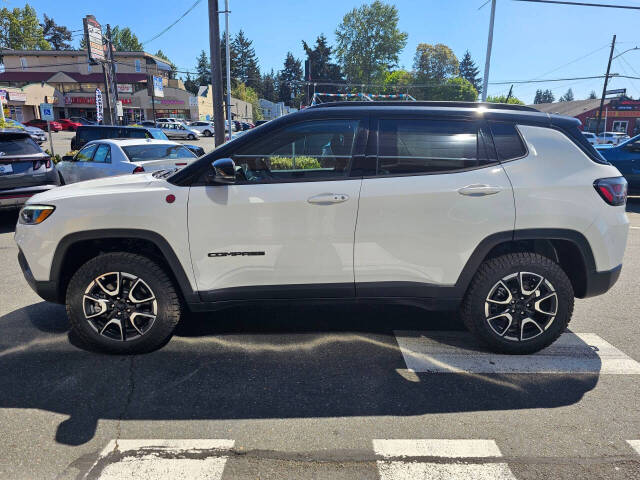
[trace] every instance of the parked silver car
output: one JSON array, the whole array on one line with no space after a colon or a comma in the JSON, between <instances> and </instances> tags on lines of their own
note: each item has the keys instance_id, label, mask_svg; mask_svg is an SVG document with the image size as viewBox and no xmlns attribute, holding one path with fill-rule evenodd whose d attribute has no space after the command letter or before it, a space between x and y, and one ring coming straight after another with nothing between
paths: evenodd
<instances>
[{"instance_id":1,"label":"parked silver car","mask_svg":"<svg viewBox=\"0 0 640 480\"><path fill-rule=\"evenodd\" d=\"M27 132L31 137L35 141L40 145L46 141L46 132L38 127L34 127L25 125L12 119L6 118L5 121L8 125L7 124L8 128L15 128L19 130L23 130Z\"/></svg>"},{"instance_id":2,"label":"parked silver car","mask_svg":"<svg viewBox=\"0 0 640 480\"><path fill-rule=\"evenodd\" d=\"M198 139L202 134L198 131L189 127L182 123L166 123L158 122L157 127L161 129L167 136L169 138L185 139L194 140Z\"/></svg>"},{"instance_id":3,"label":"parked silver car","mask_svg":"<svg viewBox=\"0 0 640 480\"><path fill-rule=\"evenodd\" d=\"M169 169L181 168L196 160L197 156L184 146L178 143L166 140L144 139L105 139L88 142L75 156L64 156L57 166L60 184L67 184L87 180L104 177Z\"/></svg>"},{"instance_id":4,"label":"parked silver car","mask_svg":"<svg viewBox=\"0 0 640 480\"><path fill-rule=\"evenodd\" d=\"M3 129L0 132L0 210L19 207L32 195L57 187L57 178L55 168L51 159L35 142L25 130Z\"/></svg>"}]
</instances>

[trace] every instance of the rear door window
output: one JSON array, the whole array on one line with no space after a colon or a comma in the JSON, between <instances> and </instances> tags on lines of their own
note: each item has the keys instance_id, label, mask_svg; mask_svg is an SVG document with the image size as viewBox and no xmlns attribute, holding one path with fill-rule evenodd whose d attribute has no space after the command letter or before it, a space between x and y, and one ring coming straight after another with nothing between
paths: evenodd
<instances>
[{"instance_id":1,"label":"rear door window","mask_svg":"<svg viewBox=\"0 0 640 480\"><path fill-rule=\"evenodd\" d=\"M96 150L93 159L93 163L111 163L111 156L110 152L111 150L109 145L104 144L100 144Z\"/></svg>"},{"instance_id":2,"label":"rear door window","mask_svg":"<svg viewBox=\"0 0 640 480\"><path fill-rule=\"evenodd\" d=\"M9 135L0 135L0 161L3 156L26 155L31 155L43 152L32 138L28 136L18 135Z\"/></svg>"},{"instance_id":3,"label":"rear door window","mask_svg":"<svg viewBox=\"0 0 640 480\"><path fill-rule=\"evenodd\" d=\"M484 145L478 147L481 139L479 122L460 120L412 118L399 118L397 119L380 119L379 124L377 175L392 175L442 173L481 166L487 162Z\"/></svg>"}]
</instances>

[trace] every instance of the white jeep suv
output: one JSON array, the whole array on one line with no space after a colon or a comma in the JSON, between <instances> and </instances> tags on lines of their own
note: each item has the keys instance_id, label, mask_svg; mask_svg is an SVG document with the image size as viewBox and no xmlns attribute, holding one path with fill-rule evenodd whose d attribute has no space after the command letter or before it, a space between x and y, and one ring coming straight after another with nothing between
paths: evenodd
<instances>
[{"instance_id":1,"label":"white jeep suv","mask_svg":"<svg viewBox=\"0 0 640 480\"><path fill-rule=\"evenodd\" d=\"M540 113L531 108L508 105L434 102L321 104L273 121L226 144L179 171L113 177L65 186L34 196L22 210L15 235L24 276L43 299L66 304L73 332L89 346L113 352L145 352L159 347L169 339L184 310L214 310L233 303L278 300L377 300L419 303L430 309L458 309L466 325L494 351L519 354L534 352L551 344L568 326L575 299L603 294L619 277L629 227L625 211L627 185L619 171L604 160L581 134L576 119Z\"/></svg>"}]
</instances>

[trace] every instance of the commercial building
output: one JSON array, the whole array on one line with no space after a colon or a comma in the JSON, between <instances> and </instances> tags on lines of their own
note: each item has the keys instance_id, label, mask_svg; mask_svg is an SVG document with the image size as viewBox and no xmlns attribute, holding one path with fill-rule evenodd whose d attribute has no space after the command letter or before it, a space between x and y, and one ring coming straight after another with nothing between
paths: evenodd
<instances>
[{"instance_id":1,"label":"commercial building","mask_svg":"<svg viewBox=\"0 0 640 480\"><path fill-rule=\"evenodd\" d=\"M271 120L285 115L296 111L299 109L285 105L284 102L272 102L268 100L264 99L259 99L260 106L265 120Z\"/></svg>"},{"instance_id":2,"label":"commercial building","mask_svg":"<svg viewBox=\"0 0 640 480\"><path fill-rule=\"evenodd\" d=\"M195 98L196 108L197 114L191 119L198 120L213 120L213 99L211 85L207 86L200 86L197 94ZM233 120L248 122L253 122L253 107L251 103L232 97L231 98L231 115ZM225 108L225 117L226 115L226 106Z\"/></svg>"},{"instance_id":3,"label":"commercial building","mask_svg":"<svg viewBox=\"0 0 640 480\"><path fill-rule=\"evenodd\" d=\"M619 97L605 100L599 132L608 131L625 132L631 136L640 135L640 100L633 100L626 97ZM580 120L585 131L596 132L597 122L600 103L599 99L572 101L530 105L542 112L571 116Z\"/></svg>"}]
</instances>

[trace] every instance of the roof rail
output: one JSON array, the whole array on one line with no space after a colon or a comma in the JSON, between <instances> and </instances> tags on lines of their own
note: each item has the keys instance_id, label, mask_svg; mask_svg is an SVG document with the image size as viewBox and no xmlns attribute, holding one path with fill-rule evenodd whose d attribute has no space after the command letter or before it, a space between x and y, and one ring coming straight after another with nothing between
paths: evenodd
<instances>
[{"instance_id":1,"label":"roof rail","mask_svg":"<svg viewBox=\"0 0 640 480\"><path fill-rule=\"evenodd\" d=\"M362 106L373 107L378 106L423 107L440 107L463 108L478 108L508 110L538 112L540 111L530 106L512 104L481 102L447 101L351 101L338 101L334 102L330 102L313 105L307 108L321 108L332 107L355 106Z\"/></svg>"}]
</instances>

